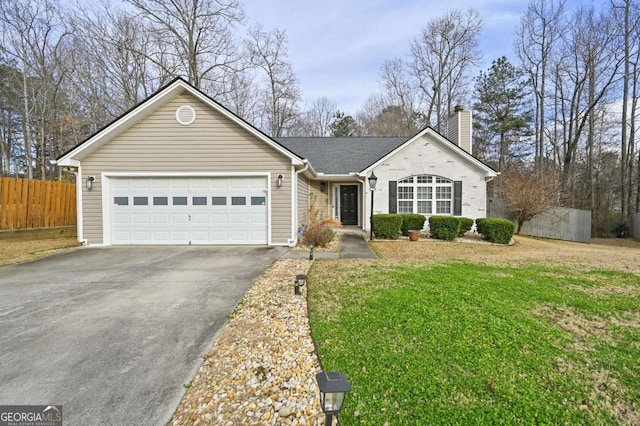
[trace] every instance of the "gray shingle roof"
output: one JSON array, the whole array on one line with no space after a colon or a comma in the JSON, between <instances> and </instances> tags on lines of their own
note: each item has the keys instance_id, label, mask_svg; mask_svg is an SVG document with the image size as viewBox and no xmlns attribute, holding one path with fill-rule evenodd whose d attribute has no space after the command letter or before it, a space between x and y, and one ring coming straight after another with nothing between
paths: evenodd
<instances>
[{"instance_id":1,"label":"gray shingle roof","mask_svg":"<svg viewBox=\"0 0 640 426\"><path fill-rule=\"evenodd\" d=\"M330 174L345 174L361 171L398 147L410 138L404 137L341 137L337 138L329 137L289 137L285 138L275 138L276 141L300 157L308 159L315 171L319 173Z\"/></svg>"}]
</instances>

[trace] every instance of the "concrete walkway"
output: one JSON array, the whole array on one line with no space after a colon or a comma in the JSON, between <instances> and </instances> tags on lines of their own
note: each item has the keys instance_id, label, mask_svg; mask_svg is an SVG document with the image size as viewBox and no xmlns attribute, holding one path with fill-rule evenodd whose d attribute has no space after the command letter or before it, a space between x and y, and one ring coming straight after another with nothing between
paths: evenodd
<instances>
[{"instance_id":1,"label":"concrete walkway","mask_svg":"<svg viewBox=\"0 0 640 426\"><path fill-rule=\"evenodd\" d=\"M364 234L360 232L356 233L341 233L341 237L340 252L313 252L314 259L378 259L378 257L370 247L365 239ZM299 259L309 259L309 251L289 250L282 258Z\"/></svg>"}]
</instances>

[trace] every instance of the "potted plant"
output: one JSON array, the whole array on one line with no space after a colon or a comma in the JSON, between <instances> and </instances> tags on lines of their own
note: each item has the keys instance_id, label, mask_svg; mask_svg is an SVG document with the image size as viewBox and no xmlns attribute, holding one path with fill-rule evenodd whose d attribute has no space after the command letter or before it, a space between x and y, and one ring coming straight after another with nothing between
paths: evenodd
<instances>
[{"instance_id":1,"label":"potted plant","mask_svg":"<svg viewBox=\"0 0 640 426\"><path fill-rule=\"evenodd\" d=\"M421 232L418 230L408 230L408 234L410 241L418 241L420 237Z\"/></svg>"}]
</instances>

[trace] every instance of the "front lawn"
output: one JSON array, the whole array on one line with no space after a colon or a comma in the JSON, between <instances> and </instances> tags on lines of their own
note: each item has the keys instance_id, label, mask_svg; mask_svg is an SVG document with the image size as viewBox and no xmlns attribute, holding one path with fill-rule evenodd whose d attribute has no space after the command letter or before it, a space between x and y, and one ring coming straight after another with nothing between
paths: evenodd
<instances>
[{"instance_id":1,"label":"front lawn","mask_svg":"<svg viewBox=\"0 0 640 426\"><path fill-rule=\"evenodd\" d=\"M340 418L342 424L410 425L445 424L640 424L640 275L622 272L536 266L494 266L463 262L445 263L439 265L322 261L315 263L310 273L309 304L312 329L325 370L343 370L352 386Z\"/></svg>"}]
</instances>

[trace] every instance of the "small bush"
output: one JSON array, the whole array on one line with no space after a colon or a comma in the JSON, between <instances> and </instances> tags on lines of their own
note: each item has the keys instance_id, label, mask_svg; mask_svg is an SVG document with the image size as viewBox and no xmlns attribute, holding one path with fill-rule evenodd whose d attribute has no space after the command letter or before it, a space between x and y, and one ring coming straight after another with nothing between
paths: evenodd
<instances>
[{"instance_id":1,"label":"small bush","mask_svg":"<svg viewBox=\"0 0 640 426\"><path fill-rule=\"evenodd\" d=\"M501 244L508 244L513 236L515 229L514 223L507 219L495 218L482 218L476 220L476 226L479 233L482 234L484 239L491 242Z\"/></svg>"},{"instance_id":2,"label":"small bush","mask_svg":"<svg viewBox=\"0 0 640 426\"><path fill-rule=\"evenodd\" d=\"M462 236L466 233L470 231L474 223L474 220L470 218L463 217L459 217L460 225L459 233L458 236Z\"/></svg>"},{"instance_id":3,"label":"small bush","mask_svg":"<svg viewBox=\"0 0 640 426\"><path fill-rule=\"evenodd\" d=\"M613 228L613 234L618 238L628 238L630 235L630 230L629 225L625 222L618 222Z\"/></svg>"},{"instance_id":4,"label":"small bush","mask_svg":"<svg viewBox=\"0 0 640 426\"><path fill-rule=\"evenodd\" d=\"M316 208L314 203L312 200L308 208L307 214L309 223L305 226L302 241L306 246L313 242L318 247L326 247L327 244L332 241L335 236L335 232L331 228L341 226L340 222L332 218L326 217L321 219L319 212Z\"/></svg>"},{"instance_id":5,"label":"small bush","mask_svg":"<svg viewBox=\"0 0 640 426\"><path fill-rule=\"evenodd\" d=\"M407 236L409 230L422 230L427 217L421 214L400 214L402 221L401 229L402 235Z\"/></svg>"},{"instance_id":6,"label":"small bush","mask_svg":"<svg viewBox=\"0 0 640 426\"><path fill-rule=\"evenodd\" d=\"M445 216L431 216L429 219L429 227L430 233L433 238L450 241L454 240L458 236L460 227L460 222L457 217Z\"/></svg>"},{"instance_id":7,"label":"small bush","mask_svg":"<svg viewBox=\"0 0 640 426\"><path fill-rule=\"evenodd\" d=\"M385 239L397 239L401 233L402 217L397 214L378 214L373 216L373 228L375 237Z\"/></svg>"}]
</instances>

